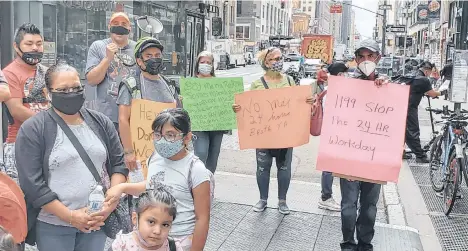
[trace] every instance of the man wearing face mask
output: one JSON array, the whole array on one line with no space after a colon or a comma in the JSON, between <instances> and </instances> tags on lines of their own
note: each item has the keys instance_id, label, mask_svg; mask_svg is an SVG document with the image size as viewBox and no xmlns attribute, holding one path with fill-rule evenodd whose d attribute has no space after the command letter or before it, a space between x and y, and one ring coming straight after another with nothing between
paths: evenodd
<instances>
[{"instance_id":1,"label":"man wearing face mask","mask_svg":"<svg viewBox=\"0 0 468 251\"><path fill-rule=\"evenodd\" d=\"M46 67L40 64L43 54L43 39L39 28L33 24L26 23L19 27L15 34L15 39L13 45L17 57L3 70L11 93L11 99L5 102L8 109L9 119L8 134L4 148L4 154L5 168L8 175L18 182L15 157L15 144L18 131L23 122L34 115L38 112L49 108L49 103L46 97L45 77Z\"/></svg>"},{"instance_id":2,"label":"man wearing face mask","mask_svg":"<svg viewBox=\"0 0 468 251\"><path fill-rule=\"evenodd\" d=\"M125 163L130 170L134 170L136 166L136 159L131 138L130 129L131 104L133 99L144 99L157 102L168 103L178 102L176 103L181 108L180 98L173 82L161 74L162 69L164 68L162 56L164 47L157 39L150 37L142 37L136 44L134 51L136 62L139 68L134 75L124 78L120 84L117 102L119 106L119 127L122 143L124 147Z\"/></svg>"},{"instance_id":3,"label":"man wearing face mask","mask_svg":"<svg viewBox=\"0 0 468 251\"><path fill-rule=\"evenodd\" d=\"M433 90L429 78L431 75L434 68L433 64L427 61L420 64L418 70L413 73L415 74L400 78L399 82L410 85L410 94L408 108L406 127L405 141L407 145L415 155L417 163L430 163L425 152L421 147L420 138L420 132L418 116L418 107L424 95L434 98L443 95L445 95L446 91L439 91ZM410 159L412 155L405 153L403 157L405 159Z\"/></svg>"},{"instance_id":4,"label":"man wearing face mask","mask_svg":"<svg viewBox=\"0 0 468 251\"><path fill-rule=\"evenodd\" d=\"M375 232L374 228L377 210L377 204L379 197L381 185L367 182L351 180L340 178L340 186L342 199L341 204L341 210L342 230L343 240L341 244L341 250L352 251L368 251L373 250L372 240ZM380 86L387 80L378 77L378 73L374 71L381 57L379 45L375 40L363 40L355 53L355 60L358 66L357 69L352 77L355 78L374 81L376 86ZM356 243L354 236L357 229L357 239L358 243ZM357 214L359 206L359 216Z\"/></svg>"},{"instance_id":5,"label":"man wearing face mask","mask_svg":"<svg viewBox=\"0 0 468 251\"><path fill-rule=\"evenodd\" d=\"M122 12L118 12L111 15L109 26L110 33L110 38L96 41L90 46L88 53L86 72L86 78L89 85L96 86L94 97L86 97L93 102L94 109L103 113L111 119L118 130L118 107L116 103L119 85L124 78L134 75L137 68L133 53L136 43L128 38L131 30L130 20L126 14Z\"/></svg>"}]
</instances>

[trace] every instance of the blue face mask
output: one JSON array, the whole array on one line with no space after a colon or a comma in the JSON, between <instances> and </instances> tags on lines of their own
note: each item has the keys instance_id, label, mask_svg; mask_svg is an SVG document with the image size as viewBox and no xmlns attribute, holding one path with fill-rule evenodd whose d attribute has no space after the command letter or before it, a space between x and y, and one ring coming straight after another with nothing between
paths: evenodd
<instances>
[{"instance_id":1,"label":"blue face mask","mask_svg":"<svg viewBox=\"0 0 468 251\"><path fill-rule=\"evenodd\" d=\"M170 158L177 154L178 153L184 148L183 139L183 138L180 139L173 142L167 141L163 136L159 141L154 140L154 146L157 153L161 156L165 158Z\"/></svg>"}]
</instances>

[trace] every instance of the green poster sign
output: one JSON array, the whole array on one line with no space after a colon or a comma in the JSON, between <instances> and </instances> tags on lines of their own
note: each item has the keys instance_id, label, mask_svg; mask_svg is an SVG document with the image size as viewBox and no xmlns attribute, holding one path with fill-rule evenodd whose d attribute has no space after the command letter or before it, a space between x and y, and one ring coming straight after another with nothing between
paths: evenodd
<instances>
[{"instance_id":1,"label":"green poster sign","mask_svg":"<svg viewBox=\"0 0 468 251\"><path fill-rule=\"evenodd\" d=\"M192 131L199 131L231 130L237 128L236 116L232 109L232 104L234 104L234 94L244 92L243 78L184 78L180 80L181 90L181 94L183 97L183 106L189 113L191 119Z\"/></svg>"}]
</instances>

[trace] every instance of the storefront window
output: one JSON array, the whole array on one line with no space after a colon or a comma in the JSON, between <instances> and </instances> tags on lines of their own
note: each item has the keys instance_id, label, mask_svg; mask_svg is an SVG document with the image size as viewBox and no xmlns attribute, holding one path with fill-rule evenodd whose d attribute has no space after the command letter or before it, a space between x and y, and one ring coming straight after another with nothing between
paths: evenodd
<instances>
[{"instance_id":1,"label":"storefront window","mask_svg":"<svg viewBox=\"0 0 468 251\"><path fill-rule=\"evenodd\" d=\"M56 5L43 4L43 21L44 53L43 58L41 63L46 66L50 66L56 64L56 40L57 20Z\"/></svg>"},{"instance_id":2,"label":"storefront window","mask_svg":"<svg viewBox=\"0 0 468 251\"><path fill-rule=\"evenodd\" d=\"M159 4L147 3L134 2L134 15L138 16L142 16L146 15L151 16L159 20L163 26L163 30L154 36L160 40L164 47L163 55L165 66L164 74L169 75L184 75L185 68L183 64L184 59L183 54L184 49L180 39L185 38L184 23L177 23L179 13L177 9L171 9Z\"/></svg>"},{"instance_id":3,"label":"storefront window","mask_svg":"<svg viewBox=\"0 0 468 251\"><path fill-rule=\"evenodd\" d=\"M58 20L58 35L57 42L58 60L74 66L79 72L83 79L86 65L87 49L88 46L86 29L87 25L87 11L83 9L72 8L68 8L62 5L59 5Z\"/></svg>"}]
</instances>

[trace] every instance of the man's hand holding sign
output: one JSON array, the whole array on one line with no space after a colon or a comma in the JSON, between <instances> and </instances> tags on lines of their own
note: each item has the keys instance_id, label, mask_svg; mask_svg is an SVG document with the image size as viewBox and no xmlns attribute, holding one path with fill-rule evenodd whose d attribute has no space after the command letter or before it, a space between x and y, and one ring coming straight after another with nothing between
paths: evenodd
<instances>
[{"instance_id":1,"label":"man's hand holding sign","mask_svg":"<svg viewBox=\"0 0 468 251\"><path fill-rule=\"evenodd\" d=\"M398 180L405 134L406 115L408 107L409 86L387 84L355 79L330 76L322 130L317 166L318 170L327 171L346 176L353 179L380 182L390 181L394 183ZM374 84L381 88L369 87Z\"/></svg>"}]
</instances>

